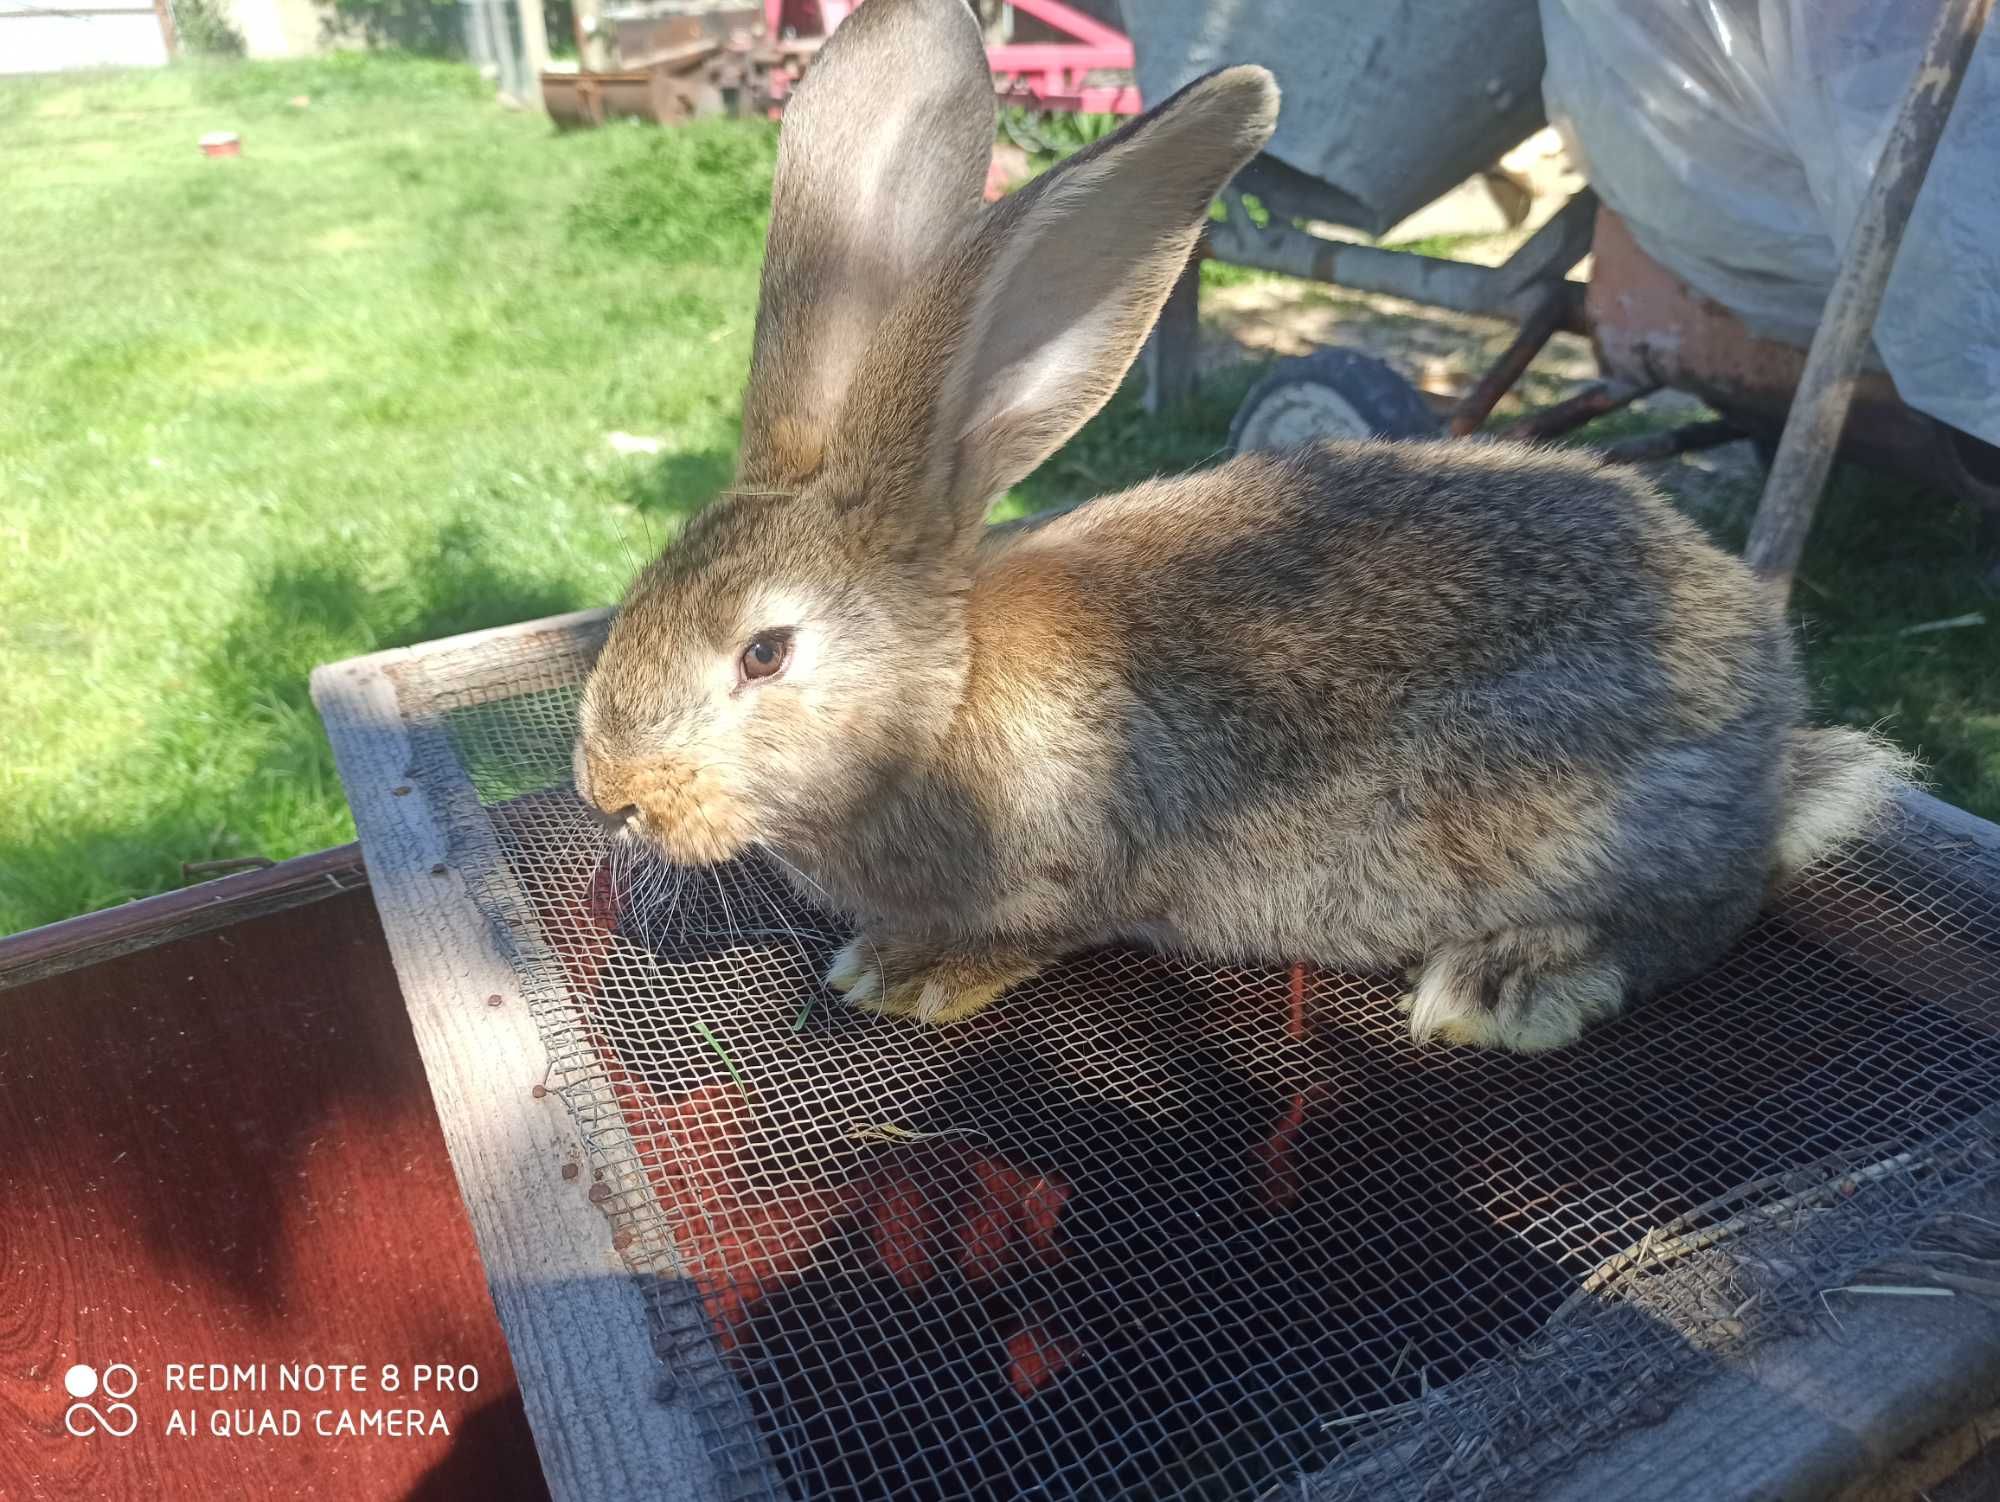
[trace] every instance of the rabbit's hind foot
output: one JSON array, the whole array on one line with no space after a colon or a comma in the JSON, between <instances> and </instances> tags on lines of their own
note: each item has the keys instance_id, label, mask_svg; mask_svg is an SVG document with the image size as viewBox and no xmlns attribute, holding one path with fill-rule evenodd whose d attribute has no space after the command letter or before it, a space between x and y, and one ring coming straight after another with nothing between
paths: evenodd
<instances>
[{"instance_id":1,"label":"rabbit's hind foot","mask_svg":"<svg viewBox=\"0 0 2000 1502\"><path fill-rule=\"evenodd\" d=\"M1438 947L1412 972L1413 990L1408 1010L1410 1034L1416 1043L1437 1042L1526 1053L1549 1050L1573 1042L1591 1022L1617 1015L1628 991L1627 977L1609 956L1601 938L1578 926L1555 925L1544 928L1515 928Z\"/></svg>"},{"instance_id":2,"label":"rabbit's hind foot","mask_svg":"<svg viewBox=\"0 0 2000 1502\"><path fill-rule=\"evenodd\" d=\"M858 935L836 954L825 979L830 989L843 993L850 1007L884 1016L913 1019L939 1025L965 1020L987 1007L1011 986L1039 972L1043 963L1015 954L972 954L862 935Z\"/></svg>"}]
</instances>

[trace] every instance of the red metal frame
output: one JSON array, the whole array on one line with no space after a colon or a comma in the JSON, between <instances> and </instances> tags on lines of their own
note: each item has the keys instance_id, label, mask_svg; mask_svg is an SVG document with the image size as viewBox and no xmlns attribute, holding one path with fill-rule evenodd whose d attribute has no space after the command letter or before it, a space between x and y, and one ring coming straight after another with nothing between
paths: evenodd
<instances>
[{"instance_id":1,"label":"red metal frame","mask_svg":"<svg viewBox=\"0 0 2000 1502\"><path fill-rule=\"evenodd\" d=\"M1039 107L1092 113L1137 114L1142 106L1136 86L1088 85L1088 73L1100 70L1130 71L1134 65L1133 46L1124 34L1057 0L1012 0L1014 8L1077 40L1071 43L1005 45L988 49L989 60L1002 94L1023 95Z\"/></svg>"},{"instance_id":2,"label":"red metal frame","mask_svg":"<svg viewBox=\"0 0 2000 1502\"><path fill-rule=\"evenodd\" d=\"M1134 65L1133 47L1125 34L1058 0L1011 0L1014 9L1075 40L1065 42L1010 44L987 48L997 92L1009 99L1043 109L1128 115L1138 113L1142 106L1136 85L1089 84L1089 74L1101 71L1130 71ZM780 39L788 28L799 37L825 36L831 33L860 0L764 0L767 36ZM783 94L782 80L773 93Z\"/></svg>"}]
</instances>

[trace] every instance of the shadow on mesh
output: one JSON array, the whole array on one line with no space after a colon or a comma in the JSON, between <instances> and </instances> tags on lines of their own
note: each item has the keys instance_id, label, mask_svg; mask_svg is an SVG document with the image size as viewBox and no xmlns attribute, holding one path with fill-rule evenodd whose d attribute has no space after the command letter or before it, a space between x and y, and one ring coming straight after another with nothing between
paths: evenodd
<instances>
[{"instance_id":1,"label":"shadow on mesh","mask_svg":"<svg viewBox=\"0 0 2000 1502\"><path fill-rule=\"evenodd\" d=\"M625 908L599 864L586 885L585 927L548 875L587 862L518 801L499 810L544 931L559 936L578 1016L615 1088L647 1184L710 1326L799 1493L816 1497L1237 1496L1338 1456L1340 1419L1411 1401L1526 1339L1600 1261L1738 1186L1841 1155L1872 1162L1971 1117L2000 1080L2000 1042L1769 918L1718 972L1557 1056L1519 1059L1409 1045L1387 980L1221 969L1125 950L1084 955L952 1030L856 1017L816 985L840 934L757 865L685 875L672 900Z\"/></svg>"}]
</instances>

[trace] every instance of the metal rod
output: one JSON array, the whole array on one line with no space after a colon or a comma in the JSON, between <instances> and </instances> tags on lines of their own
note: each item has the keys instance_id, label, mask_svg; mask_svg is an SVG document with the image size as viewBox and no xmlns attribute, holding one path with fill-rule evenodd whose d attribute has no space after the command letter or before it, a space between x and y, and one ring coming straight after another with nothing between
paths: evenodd
<instances>
[{"instance_id":1,"label":"metal rod","mask_svg":"<svg viewBox=\"0 0 2000 1502\"><path fill-rule=\"evenodd\" d=\"M1231 204L1228 219L1207 225L1207 242L1214 257L1226 262L1378 294L1395 296L1465 314L1509 318L1526 318L1542 298L1539 286L1503 295L1511 280L1504 269L1325 239L1275 221L1260 229L1237 204ZM1560 329L1586 335L1582 284L1563 281L1556 288L1564 300Z\"/></svg>"},{"instance_id":2,"label":"metal rod","mask_svg":"<svg viewBox=\"0 0 2000 1502\"><path fill-rule=\"evenodd\" d=\"M1501 280L1495 284L1496 297L1504 300L1537 283L1565 276L1589 253L1594 236L1598 205L1594 191L1584 186L1500 266Z\"/></svg>"},{"instance_id":3,"label":"metal rod","mask_svg":"<svg viewBox=\"0 0 2000 1502\"><path fill-rule=\"evenodd\" d=\"M1141 405L1149 415L1167 412L1193 396L1198 384L1200 254L1190 257L1166 301L1142 352L1145 387Z\"/></svg>"},{"instance_id":4,"label":"metal rod","mask_svg":"<svg viewBox=\"0 0 2000 1502\"><path fill-rule=\"evenodd\" d=\"M1476 432L1561 326L1570 303L1563 284L1543 289L1540 299L1523 322L1514 340L1460 403L1449 422L1449 434L1461 437Z\"/></svg>"},{"instance_id":5,"label":"metal rod","mask_svg":"<svg viewBox=\"0 0 2000 1502\"><path fill-rule=\"evenodd\" d=\"M1550 407L1531 413L1499 429L1498 436L1527 442L1544 441L1560 437L1589 422L1623 407L1659 388L1623 382L1597 382L1571 397Z\"/></svg>"},{"instance_id":6,"label":"metal rod","mask_svg":"<svg viewBox=\"0 0 2000 1502\"><path fill-rule=\"evenodd\" d=\"M1910 214L1993 0L1943 0L1923 57L1893 123L1817 327L1744 554L1756 572L1787 594L1845 425L1855 381Z\"/></svg>"},{"instance_id":7,"label":"metal rod","mask_svg":"<svg viewBox=\"0 0 2000 1502\"><path fill-rule=\"evenodd\" d=\"M1687 424L1665 431L1639 435L1604 446L1599 456L1611 463L1637 463L1662 459L1685 453L1716 447L1741 440L1747 436L1741 428L1725 420L1711 420Z\"/></svg>"}]
</instances>

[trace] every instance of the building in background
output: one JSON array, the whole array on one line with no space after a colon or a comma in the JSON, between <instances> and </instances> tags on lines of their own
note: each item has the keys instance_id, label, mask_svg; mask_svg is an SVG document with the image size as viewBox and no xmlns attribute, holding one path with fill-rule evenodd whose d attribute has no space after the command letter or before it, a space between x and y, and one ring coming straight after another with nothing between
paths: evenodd
<instances>
[{"instance_id":1,"label":"building in background","mask_svg":"<svg viewBox=\"0 0 2000 1502\"><path fill-rule=\"evenodd\" d=\"M0 75L41 74L89 68L165 65L178 51L173 0L0 0ZM295 57L326 50L325 9L314 0L213 0L213 8L242 39L245 55L255 58Z\"/></svg>"}]
</instances>

